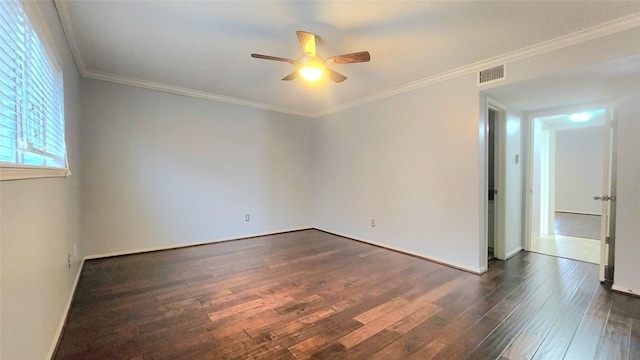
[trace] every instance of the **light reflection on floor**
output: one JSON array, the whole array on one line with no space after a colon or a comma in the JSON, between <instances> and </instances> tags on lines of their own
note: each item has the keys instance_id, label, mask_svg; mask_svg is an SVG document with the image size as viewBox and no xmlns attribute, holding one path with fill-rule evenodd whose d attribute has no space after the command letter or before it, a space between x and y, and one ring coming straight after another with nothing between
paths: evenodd
<instances>
[{"instance_id":1,"label":"light reflection on floor","mask_svg":"<svg viewBox=\"0 0 640 360\"><path fill-rule=\"evenodd\" d=\"M530 250L535 252L582 261L598 264L600 263L600 240L582 238L560 235L547 235L541 237L541 239L532 241Z\"/></svg>"}]
</instances>

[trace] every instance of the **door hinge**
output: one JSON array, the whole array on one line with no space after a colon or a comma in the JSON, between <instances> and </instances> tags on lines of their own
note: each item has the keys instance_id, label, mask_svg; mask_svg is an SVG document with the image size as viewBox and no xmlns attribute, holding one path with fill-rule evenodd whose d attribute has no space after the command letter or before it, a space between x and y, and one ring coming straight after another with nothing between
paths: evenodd
<instances>
[{"instance_id":1,"label":"door hinge","mask_svg":"<svg viewBox=\"0 0 640 360\"><path fill-rule=\"evenodd\" d=\"M610 244L610 237L606 237L605 239L605 243L608 244Z\"/></svg>"},{"instance_id":2,"label":"door hinge","mask_svg":"<svg viewBox=\"0 0 640 360\"><path fill-rule=\"evenodd\" d=\"M611 283L614 279L614 267L612 266L606 265L605 268L605 280L607 281L611 281Z\"/></svg>"}]
</instances>

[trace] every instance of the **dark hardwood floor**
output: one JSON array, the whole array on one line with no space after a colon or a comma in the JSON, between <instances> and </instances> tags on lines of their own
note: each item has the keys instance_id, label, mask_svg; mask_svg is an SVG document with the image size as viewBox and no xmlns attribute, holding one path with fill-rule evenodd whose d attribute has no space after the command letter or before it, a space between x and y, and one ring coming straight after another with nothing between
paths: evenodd
<instances>
[{"instance_id":1,"label":"dark hardwood floor","mask_svg":"<svg viewBox=\"0 0 640 360\"><path fill-rule=\"evenodd\" d=\"M86 261L55 359L465 359L640 359L640 299L612 292L598 282L598 265L532 253L522 252L506 262L493 261L488 272L478 276L417 258L313 230L164 251Z\"/></svg>"}]
</instances>

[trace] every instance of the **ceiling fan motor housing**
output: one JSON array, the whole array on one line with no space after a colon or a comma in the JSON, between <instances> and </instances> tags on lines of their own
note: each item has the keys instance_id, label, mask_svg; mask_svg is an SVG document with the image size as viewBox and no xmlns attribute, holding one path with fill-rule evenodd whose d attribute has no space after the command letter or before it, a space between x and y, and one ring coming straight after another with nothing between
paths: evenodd
<instances>
[{"instance_id":1,"label":"ceiling fan motor housing","mask_svg":"<svg viewBox=\"0 0 640 360\"><path fill-rule=\"evenodd\" d=\"M328 57L328 60L316 54L316 43L319 38L315 35L311 33L303 31L296 31L303 54L301 57L296 60L260 54L251 54L252 57L261 59L285 62L293 64L297 70L281 79L287 81L295 79L299 74L308 81L315 81L320 79L325 72L328 78L337 83L344 81L347 77L327 67L327 65L331 65L357 63L370 61L370 54L366 51ZM303 72L307 73L312 76L307 76Z\"/></svg>"},{"instance_id":2,"label":"ceiling fan motor housing","mask_svg":"<svg viewBox=\"0 0 640 360\"><path fill-rule=\"evenodd\" d=\"M318 55L314 57L303 55L298 60L298 66L300 67L313 66L319 67L323 67L327 64L326 63L325 59Z\"/></svg>"}]
</instances>

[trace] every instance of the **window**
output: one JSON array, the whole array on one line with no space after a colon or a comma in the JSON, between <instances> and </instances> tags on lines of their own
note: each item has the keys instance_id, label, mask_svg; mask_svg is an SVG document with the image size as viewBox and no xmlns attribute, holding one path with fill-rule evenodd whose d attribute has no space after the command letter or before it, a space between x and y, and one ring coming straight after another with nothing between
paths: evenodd
<instances>
[{"instance_id":1,"label":"window","mask_svg":"<svg viewBox=\"0 0 640 360\"><path fill-rule=\"evenodd\" d=\"M68 176L64 126L64 107L62 74L51 53L43 45L50 45L43 42L33 25L31 11L26 3L15 0L2 0L0 4L0 180L10 180L39 177Z\"/></svg>"}]
</instances>

